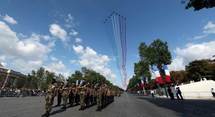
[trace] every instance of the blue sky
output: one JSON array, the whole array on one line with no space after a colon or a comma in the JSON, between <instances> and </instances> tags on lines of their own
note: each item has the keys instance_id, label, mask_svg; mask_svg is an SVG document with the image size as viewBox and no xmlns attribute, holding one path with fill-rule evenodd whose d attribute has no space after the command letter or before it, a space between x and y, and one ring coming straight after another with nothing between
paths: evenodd
<instances>
[{"instance_id":1,"label":"blue sky","mask_svg":"<svg viewBox=\"0 0 215 117\"><path fill-rule=\"evenodd\" d=\"M205 9L195 12L191 9L185 11L185 5L178 0L156 0L156 2L151 0L76 0L45 0L21 0L17 1L11 0L1 0L0 5L0 62L9 68L26 73L41 66L53 71L67 75L71 74L75 69L79 69L82 66L86 66L99 72L110 78L110 80L116 84L121 86L121 80L118 69L116 65L115 55L113 54L112 41L111 35L107 33L107 27L103 22L106 17L114 10L127 18L127 46L128 50L127 57L127 68L128 76L133 75L133 63L138 61L138 46L140 42L150 43L155 39L159 38L168 42L170 50L173 56L173 63L168 67L172 70L181 70L189 62L196 59L209 58L215 54L215 42L214 38L215 30L215 19L214 15L215 9ZM10 43L12 47L8 46Z\"/></svg>"}]
</instances>

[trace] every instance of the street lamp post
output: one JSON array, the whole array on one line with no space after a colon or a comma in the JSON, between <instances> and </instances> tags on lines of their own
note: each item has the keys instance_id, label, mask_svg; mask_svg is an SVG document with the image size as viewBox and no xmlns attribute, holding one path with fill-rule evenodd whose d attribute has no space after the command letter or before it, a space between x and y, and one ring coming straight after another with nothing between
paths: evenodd
<instances>
[{"instance_id":1,"label":"street lamp post","mask_svg":"<svg viewBox=\"0 0 215 117\"><path fill-rule=\"evenodd\" d=\"M8 69L6 78L4 82L2 87L0 88L3 89L4 88L9 78L9 75L11 71L12 70Z\"/></svg>"}]
</instances>

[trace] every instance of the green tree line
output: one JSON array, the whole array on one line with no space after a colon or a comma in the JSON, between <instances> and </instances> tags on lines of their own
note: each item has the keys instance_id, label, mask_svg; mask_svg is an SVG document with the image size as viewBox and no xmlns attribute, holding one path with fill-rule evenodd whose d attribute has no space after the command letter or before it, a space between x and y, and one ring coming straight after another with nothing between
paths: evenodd
<instances>
[{"instance_id":1,"label":"green tree line","mask_svg":"<svg viewBox=\"0 0 215 117\"><path fill-rule=\"evenodd\" d=\"M84 81L94 85L103 83L107 84L107 85L117 89L124 90L117 86L113 85L109 80L99 73L93 70L88 69L84 67L79 70L77 70L72 74L66 78L61 74L57 74L53 72L51 72L42 67L36 70L32 70L32 72L27 75L26 78L17 79L16 84L16 88L21 88L36 89L45 90L47 89L49 84L54 80L58 82L65 82L70 84L75 83L76 83L76 80L86 80Z\"/></svg>"}]
</instances>

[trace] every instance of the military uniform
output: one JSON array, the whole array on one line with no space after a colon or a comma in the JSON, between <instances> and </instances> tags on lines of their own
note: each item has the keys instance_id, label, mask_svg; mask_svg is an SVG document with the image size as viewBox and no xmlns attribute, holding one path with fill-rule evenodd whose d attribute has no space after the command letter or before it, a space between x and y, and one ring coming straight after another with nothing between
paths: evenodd
<instances>
[{"instance_id":1,"label":"military uniform","mask_svg":"<svg viewBox=\"0 0 215 117\"><path fill-rule=\"evenodd\" d=\"M97 109L99 112L102 108L102 102L103 94L102 87L100 87L97 92Z\"/></svg>"},{"instance_id":2,"label":"military uniform","mask_svg":"<svg viewBox=\"0 0 215 117\"><path fill-rule=\"evenodd\" d=\"M57 91L57 106L60 106L61 105L62 97L62 88L60 86Z\"/></svg>"},{"instance_id":3,"label":"military uniform","mask_svg":"<svg viewBox=\"0 0 215 117\"><path fill-rule=\"evenodd\" d=\"M107 89L106 100L106 105L111 103L111 93L110 89Z\"/></svg>"},{"instance_id":4,"label":"military uniform","mask_svg":"<svg viewBox=\"0 0 215 117\"><path fill-rule=\"evenodd\" d=\"M55 86L53 85L49 85L48 88L47 93L45 97L45 114L42 115L42 117L48 117L51 111L54 99L55 93Z\"/></svg>"},{"instance_id":5,"label":"military uniform","mask_svg":"<svg viewBox=\"0 0 215 117\"><path fill-rule=\"evenodd\" d=\"M88 87L86 87L85 94L85 98L84 96L85 100L85 105L87 108L90 104L90 88Z\"/></svg>"},{"instance_id":6,"label":"military uniform","mask_svg":"<svg viewBox=\"0 0 215 117\"><path fill-rule=\"evenodd\" d=\"M66 87L64 87L62 91L63 105L62 109L66 109L67 102L69 94L69 89Z\"/></svg>"},{"instance_id":7,"label":"military uniform","mask_svg":"<svg viewBox=\"0 0 215 117\"><path fill-rule=\"evenodd\" d=\"M93 100L94 104L97 104L97 89L94 89L93 92Z\"/></svg>"},{"instance_id":8,"label":"military uniform","mask_svg":"<svg viewBox=\"0 0 215 117\"><path fill-rule=\"evenodd\" d=\"M80 93L79 89L80 91L79 87L75 87L74 93L75 97L74 96L76 105L78 105L80 100L80 98L79 91Z\"/></svg>"},{"instance_id":9,"label":"military uniform","mask_svg":"<svg viewBox=\"0 0 215 117\"><path fill-rule=\"evenodd\" d=\"M69 102L70 106L73 106L75 96L74 91L75 93L75 89L71 87L69 90Z\"/></svg>"},{"instance_id":10,"label":"military uniform","mask_svg":"<svg viewBox=\"0 0 215 117\"><path fill-rule=\"evenodd\" d=\"M85 92L85 87L81 86L83 87L80 87L80 109L78 110L83 110L85 107L85 96L86 90Z\"/></svg>"}]
</instances>

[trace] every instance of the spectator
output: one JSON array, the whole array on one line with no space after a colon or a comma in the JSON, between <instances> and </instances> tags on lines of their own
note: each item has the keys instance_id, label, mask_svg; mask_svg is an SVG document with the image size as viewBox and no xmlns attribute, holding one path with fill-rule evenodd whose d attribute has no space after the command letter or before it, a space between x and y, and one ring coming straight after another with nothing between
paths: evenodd
<instances>
[{"instance_id":1,"label":"spectator","mask_svg":"<svg viewBox=\"0 0 215 117\"><path fill-rule=\"evenodd\" d=\"M154 99L154 90L151 90L151 94Z\"/></svg>"},{"instance_id":2,"label":"spectator","mask_svg":"<svg viewBox=\"0 0 215 117\"><path fill-rule=\"evenodd\" d=\"M215 96L215 92L214 88L211 88L211 92L213 96L214 98Z\"/></svg>"},{"instance_id":3,"label":"spectator","mask_svg":"<svg viewBox=\"0 0 215 117\"><path fill-rule=\"evenodd\" d=\"M177 99L179 99L183 100L182 92L181 91L179 87L176 88L176 93Z\"/></svg>"},{"instance_id":4,"label":"spectator","mask_svg":"<svg viewBox=\"0 0 215 117\"><path fill-rule=\"evenodd\" d=\"M169 85L167 90L171 100L174 100L174 94L173 94L171 89Z\"/></svg>"}]
</instances>

